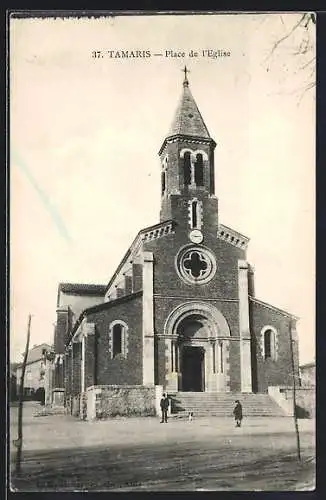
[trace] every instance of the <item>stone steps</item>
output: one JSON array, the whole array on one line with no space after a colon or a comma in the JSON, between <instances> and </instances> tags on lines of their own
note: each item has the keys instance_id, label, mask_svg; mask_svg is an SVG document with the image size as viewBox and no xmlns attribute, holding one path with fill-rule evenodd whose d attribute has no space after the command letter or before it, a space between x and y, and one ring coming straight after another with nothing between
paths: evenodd
<instances>
[{"instance_id":1,"label":"stone steps","mask_svg":"<svg viewBox=\"0 0 326 500\"><path fill-rule=\"evenodd\" d=\"M224 417L233 416L233 410L237 398L242 404L244 417L248 416L285 416L285 414L276 402L270 398L269 394L254 394L232 393L209 393L180 392L176 393L169 393L169 397L171 401L171 414L182 416L187 416L190 411L194 412L194 416L215 416Z\"/></svg>"}]
</instances>

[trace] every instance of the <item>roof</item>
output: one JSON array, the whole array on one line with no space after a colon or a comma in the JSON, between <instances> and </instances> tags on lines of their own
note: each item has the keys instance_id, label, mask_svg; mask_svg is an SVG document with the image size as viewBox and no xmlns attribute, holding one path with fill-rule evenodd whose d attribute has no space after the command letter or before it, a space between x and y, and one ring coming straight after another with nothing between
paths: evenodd
<instances>
[{"instance_id":1,"label":"roof","mask_svg":"<svg viewBox=\"0 0 326 500\"><path fill-rule=\"evenodd\" d=\"M183 84L183 92L178 106L169 132L169 136L174 135L182 135L198 137L209 139L211 138L195 101L189 88L188 80L186 79Z\"/></svg>"},{"instance_id":2,"label":"roof","mask_svg":"<svg viewBox=\"0 0 326 500\"><path fill-rule=\"evenodd\" d=\"M106 289L106 285L96 284L91 284L69 283L59 283L58 289L57 300L57 307L59 304L60 292L73 295L77 295L94 296L104 297Z\"/></svg>"},{"instance_id":3,"label":"roof","mask_svg":"<svg viewBox=\"0 0 326 500\"><path fill-rule=\"evenodd\" d=\"M108 309L113 307L119 304L132 300L139 297L143 295L143 291L142 290L135 292L128 295L114 299L114 300L100 304L84 309L79 316L72 329L69 335L68 341L66 343L66 347L70 343L78 329L83 319L89 315L95 313L104 309Z\"/></svg>"},{"instance_id":4,"label":"roof","mask_svg":"<svg viewBox=\"0 0 326 500\"><path fill-rule=\"evenodd\" d=\"M105 294L106 285L94 284L87 284L67 283L59 283L59 291L66 293L76 294L81 295L81 294L86 295L91 295L100 296Z\"/></svg>"},{"instance_id":5,"label":"roof","mask_svg":"<svg viewBox=\"0 0 326 500\"><path fill-rule=\"evenodd\" d=\"M145 233L149 231L157 229L164 225L169 223L173 223L173 219L168 219L168 220L161 222L151 226L149 226L140 230L127 251L120 262L116 270L112 276L108 284L105 288L105 291L109 290L110 287L126 261L131 255L133 250L143 235Z\"/></svg>"},{"instance_id":6,"label":"roof","mask_svg":"<svg viewBox=\"0 0 326 500\"><path fill-rule=\"evenodd\" d=\"M269 309L275 310L275 311L280 313L294 320L299 320L299 317L280 308L267 303L260 300L255 297L251 296L249 296L250 301L251 301Z\"/></svg>"}]
</instances>

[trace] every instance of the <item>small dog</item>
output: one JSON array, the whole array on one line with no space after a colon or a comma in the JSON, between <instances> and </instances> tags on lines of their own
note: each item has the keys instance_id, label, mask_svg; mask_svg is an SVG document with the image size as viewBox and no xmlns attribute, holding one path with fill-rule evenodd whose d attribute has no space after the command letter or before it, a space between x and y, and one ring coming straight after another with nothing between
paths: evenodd
<instances>
[{"instance_id":1,"label":"small dog","mask_svg":"<svg viewBox=\"0 0 326 500\"><path fill-rule=\"evenodd\" d=\"M188 420L190 423L193 419L193 413L191 410L188 415Z\"/></svg>"}]
</instances>

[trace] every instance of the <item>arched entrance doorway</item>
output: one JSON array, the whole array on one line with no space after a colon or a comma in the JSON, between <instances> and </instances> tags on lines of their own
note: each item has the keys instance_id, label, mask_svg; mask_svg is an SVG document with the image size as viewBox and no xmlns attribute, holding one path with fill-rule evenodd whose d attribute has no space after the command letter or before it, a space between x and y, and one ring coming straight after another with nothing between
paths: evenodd
<instances>
[{"instance_id":1,"label":"arched entrance doorway","mask_svg":"<svg viewBox=\"0 0 326 500\"><path fill-rule=\"evenodd\" d=\"M210 304L196 301L179 305L171 312L165 324L164 332L167 357L166 362L166 371L165 386L168 391L203 392L226 392L230 390L229 361L230 330L222 313Z\"/></svg>"},{"instance_id":2,"label":"arched entrance doorway","mask_svg":"<svg viewBox=\"0 0 326 500\"><path fill-rule=\"evenodd\" d=\"M201 315L195 314L187 317L180 322L177 329L178 341L178 347L180 355L180 365L179 369L180 373L180 390L185 391L200 392L205 391L205 347L202 342L209 337L209 330L207 324L207 318Z\"/></svg>"}]
</instances>

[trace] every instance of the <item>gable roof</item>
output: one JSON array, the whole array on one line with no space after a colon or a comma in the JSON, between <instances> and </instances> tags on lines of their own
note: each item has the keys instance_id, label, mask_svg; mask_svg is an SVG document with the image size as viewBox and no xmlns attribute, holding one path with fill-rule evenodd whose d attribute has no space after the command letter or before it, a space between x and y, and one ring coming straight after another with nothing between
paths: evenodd
<instances>
[{"instance_id":1,"label":"gable roof","mask_svg":"<svg viewBox=\"0 0 326 500\"><path fill-rule=\"evenodd\" d=\"M260 305L267 308L275 311L287 317L297 321L298 319L299 321L299 317L280 308L267 303L254 297L249 295L249 301Z\"/></svg>"},{"instance_id":2,"label":"gable roof","mask_svg":"<svg viewBox=\"0 0 326 500\"><path fill-rule=\"evenodd\" d=\"M141 242L143 237L147 232L158 229L164 225L173 223L175 222L171 219L164 221L148 227L144 228L140 230L127 251L123 257L111 278L107 286L105 288L107 292L122 268L124 264L127 260L133 253L135 249Z\"/></svg>"}]
</instances>

